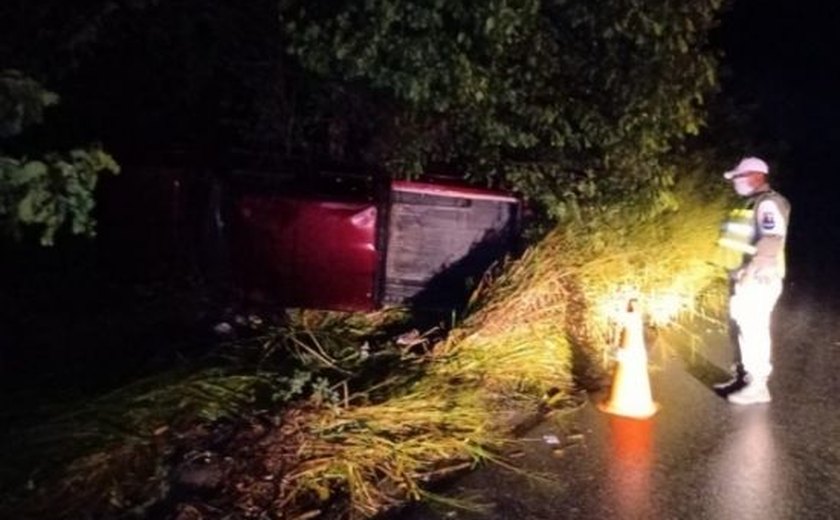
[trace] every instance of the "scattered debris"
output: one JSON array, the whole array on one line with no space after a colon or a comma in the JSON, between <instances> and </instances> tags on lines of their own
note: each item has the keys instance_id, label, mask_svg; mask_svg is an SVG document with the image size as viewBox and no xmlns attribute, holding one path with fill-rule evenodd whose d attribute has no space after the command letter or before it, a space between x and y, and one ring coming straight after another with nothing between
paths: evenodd
<instances>
[{"instance_id":1,"label":"scattered debris","mask_svg":"<svg viewBox=\"0 0 840 520\"><path fill-rule=\"evenodd\" d=\"M248 321L249 325L253 328L258 328L263 325L264 321L261 317L255 314L250 314L248 317Z\"/></svg>"},{"instance_id":2,"label":"scattered debris","mask_svg":"<svg viewBox=\"0 0 840 520\"><path fill-rule=\"evenodd\" d=\"M409 347L426 341L417 329L411 329L411 330L400 335L396 338L396 343L401 346L405 346Z\"/></svg>"},{"instance_id":3,"label":"scattered debris","mask_svg":"<svg viewBox=\"0 0 840 520\"><path fill-rule=\"evenodd\" d=\"M213 327L214 332L219 335L230 335L233 331L233 327L229 323L225 322L220 322Z\"/></svg>"},{"instance_id":4,"label":"scattered debris","mask_svg":"<svg viewBox=\"0 0 840 520\"><path fill-rule=\"evenodd\" d=\"M559 438L555 435L551 434L547 434L542 436L544 442L549 445L558 445L561 443L560 442Z\"/></svg>"}]
</instances>

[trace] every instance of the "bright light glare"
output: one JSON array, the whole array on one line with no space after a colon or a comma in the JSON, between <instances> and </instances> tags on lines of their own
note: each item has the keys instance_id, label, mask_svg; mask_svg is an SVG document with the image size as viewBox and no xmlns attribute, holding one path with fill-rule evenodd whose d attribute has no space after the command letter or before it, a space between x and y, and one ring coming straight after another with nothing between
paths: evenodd
<instances>
[{"instance_id":1,"label":"bright light glare","mask_svg":"<svg viewBox=\"0 0 840 520\"><path fill-rule=\"evenodd\" d=\"M660 326L664 326L669 324L676 320L682 312L690 308L691 303L687 297L677 294L669 294L664 294L648 295L646 310L653 325Z\"/></svg>"},{"instance_id":2,"label":"bright light glare","mask_svg":"<svg viewBox=\"0 0 840 520\"><path fill-rule=\"evenodd\" d=\"M656 326L665 326L673 322L685 311L691 307L691 299L684 295L676 293L643 293L631 286L624 286L601 297L597 304L598 314L609 323L622 323L623 316L627 313L628 303L631 299L636 299L640 305L641 310L647 317L650 324Z\"/></svg>"}]
</instances>

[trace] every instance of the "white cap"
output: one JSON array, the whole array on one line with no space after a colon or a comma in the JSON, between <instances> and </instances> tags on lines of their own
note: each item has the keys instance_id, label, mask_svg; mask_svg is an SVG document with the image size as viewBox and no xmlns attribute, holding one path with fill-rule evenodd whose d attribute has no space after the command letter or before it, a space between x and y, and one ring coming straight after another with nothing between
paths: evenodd
<instances>
[{"instance_id":1,"label":"white cap","mask_svg":"<svg viewBox=\"0 0 840 520\"><path fill-rule=\"evenodd\" d=\"M769 174L769 168L766 162L756 157L748 157L741 160L734 170L728 171L724 173L724 178L729 179L743 174L756 172L764 174Z\"/></svg>"}]
</instances>

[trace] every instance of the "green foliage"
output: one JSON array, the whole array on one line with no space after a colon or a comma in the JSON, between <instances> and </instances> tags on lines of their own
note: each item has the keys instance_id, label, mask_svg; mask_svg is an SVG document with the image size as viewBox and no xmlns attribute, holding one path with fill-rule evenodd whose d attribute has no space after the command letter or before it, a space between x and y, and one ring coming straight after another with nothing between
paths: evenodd
<instances>
[{"instance_id":1,"label":"green foliage","mask_svg":"<svg viewBox=\"0 0 840 520\"><path fill-rule=\"evenodd\" d=\"M0 71L0 138L7 138L21 133L27 127L43 122L43 111L47 107L58 103L58 95L47 90L39 83L15 70Z\"/></svg>"},{"instance_id":2,"label":"green foliage","mask_svg":"<svg viewBox=\"0 0 840 520\"><path fill-rule=\"evenodd\" d=\"M608 3L567 0L544 2L533 0L474 2L412 2L405 0L373 0L365 2L346 1L317 4L288 1L281 8L290 51L305 67L326 80L377 93L381 108L372 115L382 117L376 136L381 159L396 171L417 172L436 160L460 164L477 179L518 189L540 203L552 218L565 219L576 217L581 207L594 208L628 198L663 209L674 203L669 194L677 174L667 159L687 136L697 134L704 123L703 104L717 86L715 57L707 47L707 36L723 0L681 3L670 0L632 0Z\"/></svg>"},{"instance_id":3,"label":"green foliage","mask_svg":"<svg viewBox=\"0 0 840 520\"><path fill-rule=\"evenodd\" d=\"M581 220L620 201L659 211L674 208L673 185L682 173L673 164L689 137L703 130L708 102L717 89L716 59L707 37L725 0L624 0L604 3L581 0L430 1L384 0L314 2L260 0L239 5L208 0L103 2L80 8L55 0L37 0L33 9L22 7L32 0L14 0L0 14L28 16L0 38L0 60L44 77L80 75L82 85L106 83L119 99L92 95L83 86L73 95L89 96L81 105L95 113L90 123L118 121L121 129L99 128L112 138L223 149L226 143L292 158L345 160L383 166L393 175L409 177L442 163L480 183L519 190L554 220ZM27 32L43 33L30 64L20 64ZM110 112L118 100L122 109L118 120ZM145 58L126 62L124 54Z\"/></svg>"},{"instance_id":4,"label":"green foliage","mask_svg":"<svg viewBox=\"0 0 840 520\"><path fill-rule=\"evenodd\" d=\"M166 498L174 464L180 462L173 455L178 449L196 449L188 442L201 432L213 429L225 421L245 421L268 410L277 414L296 400L313 409L330 408L348 400L348 388L357 400L392 375L387 364L395 360L411 365L417 358L402 354L388 338L386 329L404 322L407 316L403 309L391 309L369 314L305 311L291 311L286 322L274 326L255 318L250 324L252 336L218 346L212 354L180 369L172 370L129 384L107 394L64 405L61 409L39 410L44 416L25 421L18 417L0 436L0 446L16 446L14 450L0 450L0 517L78 518L95 511L122 511L148 507Z\"/></svg>"},{"instance_id":5,"label":"green foliage","mask_svg":"<svg viewBox=\"0 0 840 520\"><path fill-rule=\"evenodd\" d=\"M0 157L0 215L4 220L9 234L20 234L20 226L37 226L40 230L40 241L43 246L52 245L56 234L62 227L69 226L71 234L93 236L95 223L91 215L94 205L94 189L100 173L105 172L117 173L120 169L113 158L97 147L86 150L74 149L65 156L53 153L45 155L42 160L18 160L7 157Z\"/></svg>"},{"instance_id":6,"label":"green foliage","mask_svg":"<svg viewBox=\"0 0 840 520\"><path fill-rule=\"evenodd\" d=\"M44 154L40 159L21 159L5 156L0 148L0 221L7 235L20 236L23 227L36 227L40 232L41 245L52 245L56 234L62 227L69 227L71 234L93 236L95 223L91 215L94 205L94 191L99 175L104 172L117 173L120 168L112 157L97 147L74 149L64 154L52 152ZM45 89L37 82L15 71L0 72L0 137L11 137L21 133L27 127L43 122L43 109L58 102L57 95Z\"/></svg>"},{"instance_id":7,"label":"green foliage","mask_svg":"<svg viewBox=\"0 0 840 520\"><path fill-rule=\"evenodd\" d=\"M0 439L4 446L16 445L16 449L2 453L3 469L0 473L0 513L5 516L43 518L79 518L93 510L127 510L135 507L142 509L164 498L168 490L167 479L172 470L170 457L176 446L174 441L165 442L173 432L184 433L191 425L233 418L256 407L258 393L272 385L270 374L237 374L217 368L188 373L171 372L126 386L110 394L85 401L36 425L7 430ZM25 492L19 485L26 481Z\"/></svg>"},{"instance_id":8,"label":"green foliage","mask_svg":"<svg viewBox=\"0 0 840 520\"><path fill-rule=\"evenodd\" d=\"M525 409L535 412L543 392L555 392L552 403L569 403L573 380L573 349L597 362L612 330L603 306L631 282L642 292L645 311L653 317L657 302L677 297L679 313L690 312L715 270L707 260L713 250L723 206L719 193L704 188L702 167L687 174L698 183L679 187L681 207L653 225L625 208L607 227L557 226L554 232L477 291L468 316L445 341L420 354L385 330L405 324L401 309L366 315L294 310L277 326L250 317L246 323L254 337L221 345L211 361L217 366L166 373L80 405L31 429L11 429L5 442L18 448L4 452L0 486L0 513L10 517L37 517L19 514L33 506L45 509L42 518L55 518L58 510L69 518L118 516L133 508L137 513L173 498L169 490L183 452L211 451L221 459L237 460L248 471L224 476L230 482L271 482L279 500L259 504L260 514L302 514L327 501L349 499L341 504L369 517L401 502L426 497L425 486L487 460L507 464L499 454L507 442L509 429ZM246 486L226 486L214 503L229 509L258 495ZM259 422L260 442L246 436L239 441L213 440L211 449L204 443L250 421ZM24 480L30 489L10 486ZM386 393L370 397L384 386Z\"/></svg>"}]
</instances>

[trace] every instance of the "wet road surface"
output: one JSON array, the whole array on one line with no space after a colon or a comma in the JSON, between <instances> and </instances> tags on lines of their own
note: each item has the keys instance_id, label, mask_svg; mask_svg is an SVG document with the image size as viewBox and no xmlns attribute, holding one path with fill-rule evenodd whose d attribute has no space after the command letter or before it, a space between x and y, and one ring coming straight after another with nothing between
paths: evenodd
<instances>
[{"instance_id":1,"label":"wet road surface","mask_svg":"<svg viewBox=\"0 0 840 520\"><path fill-rule=\"evenodd\" d=\"M731 355L725 335L699 327L699 341L683 334L649 343L653 396L662 408L647 422L620 418L600 412L594 404L605 397L596 394L579 410L547 419L523 436L525 448L517 463L530 474L543 474L543 479L528 477L497 467L485 467L451 484L444 494L458 498L469 497L484 504L484 512L470 512L445 506L421 507L398 516L415 520L487 518L513 520L582 518L586 519L819 519L840 518L840 306L826 302L812 289L800 289L791 281L777 309L774 330L774 372L770 385L773 403L740 407L728 403L711 391L711 384L725 378Z\"/></svg>"}]
</instances>

